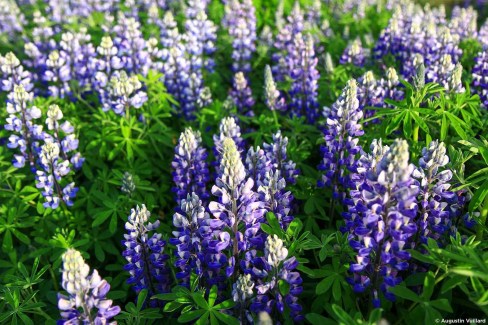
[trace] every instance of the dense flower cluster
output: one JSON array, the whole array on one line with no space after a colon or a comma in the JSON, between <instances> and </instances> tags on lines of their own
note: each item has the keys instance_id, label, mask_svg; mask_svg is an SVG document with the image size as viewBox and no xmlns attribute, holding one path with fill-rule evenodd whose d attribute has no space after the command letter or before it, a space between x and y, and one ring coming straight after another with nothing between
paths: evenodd
<instances>
[{"instance_id":1,"label":"dense flower cluster","mask_svg":"<svg viewBox=\"0 0 488 325\"><path fill-rule=\"evenodd\" d=\"M226 3L224 25L229 29L229 33L232 38L233 53L232 54L232 70L235 72L243 72L246 76L251 70L251 65L250 63L252 56L256 49L255 43L257 38L256 33L256 24L255 9L251 0L231 0Z\"/></svg>"},{"instance_id":2,"label":"dense flower cluster","mask_svg":"<svg viewBox=\"0 0 488 325\"><path fill-rule=\"evenodd\" d=\"M72 200L78 191L73 182L68 182L65 186L61 185L61 179L70 172L71 166L77 169L81 168L84 160L79 153L74 152L78 149L78 141L74 133L74 127L67 121L60 123L64 115L58 105L52 105L48 108L45 121L47 128L34 122L42 117L42 111L32 104L33 98L31 78L29 73L25 71L19 61L12 52L1 59L2 77L2 89L8 92L7 101L7 111L9 115L5 129L12 132L9 138L8 148L18 149L20 154L14 154L13 166L21 169L28 161L31 171L36 175L36 187L42 189L42 194L46 200L43 206L56 209L61 202L69 206L73 205Z\"/></svg>"},{"instance_id":3,"label":"dense flower cluster","mask_svg":"<svg viewBox=\"0 0 488 325\"><path fill-rule=\"evenodd\" d=\"M357 170L362 177L355 190L351 190L350 208L348 212L344 214L349 232L350 245L357 253L356 260L350 267L353 277L349 279L356 292L372 291L373 303L377 308L380 303L378 293L380 289L387 299L394 300L395 296L388 290L401 282L400 272L407 269L410 255L406 250L409 242L418 230L414 220L417 213L416 197L418 189L414 182L412 175L414 168L409 162L408 144L403 140L396 140L390 147L381 145L381 142L373 142L370 155L362 155L361 160L361 167Z\"/></svg>"},{"instance_id":4,"label":"dense flower cluster","mask_svg":"<svg viewBox=\"0 0 488 325\"><path fill-rule=\"evenodd\" d=\"M62 320L58 321L59 324L108 324L113 317L120 313L121 309L117 306L112 306L112 300L105 299L111 287L106 281L102 279L95 269L90 276L90 268L79 252L73 249L69 249L63 254L62 285L67 294L58 294L58 308L60 309Z\"/></svg>"},{"instance_id":5,"label":"dense flower cluster","mask_svg":"<svg viewBox=\"0 0 488 325\"><path fill-rule=\"evenodd\" d=\"M125 226L127 232L124 236L125 240L122 242L125 248L122 254L128 262L124 268L131 275L127 282L132 285L137 294L143 289L147 289L150 295L167 292L169 291L170 280L169 275L169 269L166 265L169 256L164 253L166 242L161 239L161 234L154 233L150 237L150 233L158 228L160 224L158 220L153 223L149 222L150 213L143 204L142 207L137 206L136 209L132 209ZM151 304L156 304L157 300L153 300Z\"/></svg>"},{"instance_id":6,"label":"dense flower cluster","mask_svg":"<svg viewBox=\"0 0 488 325\"><path fill-rule=\"evenodd\" d=\"M324 130L325 144L320 148L323 155L323 159L318 169L325 172L322 178L319 182L319 186L332 186L335 198L344 198L345 190L351 187L350 181L350 173L356 172L356 156L361 152L361 148L358 144L359 137L363 135L364 131L358 121L363 117L363 113L359 106L357 90L357 82L352 78L347 84L341 95L333 105L331 109L324 110L324 113L327 123Z\"/></svg>"},{"instance_id":7,"label":"dense flower cluster","mask_svg":"<svg viewBox=\"0 0 488 325\"><path fill-rule=\"evenodd\" d=\"M187 128L180 136L179 142L175 149L175 157L172 163L173 171L173 180L175 184L173 191L176 195L177 205L190 194L195 193L201 199L205 201L210 197L206 187L209 180L209 170L206 160L207 156L206 149L202 147L200 132Z\"/></svg>"}]
</instances>

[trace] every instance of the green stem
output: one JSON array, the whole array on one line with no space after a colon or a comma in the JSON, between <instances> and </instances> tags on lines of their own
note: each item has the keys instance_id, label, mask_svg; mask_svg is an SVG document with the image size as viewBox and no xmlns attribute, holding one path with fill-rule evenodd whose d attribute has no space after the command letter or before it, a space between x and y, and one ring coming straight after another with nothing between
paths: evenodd
<instances>
[{"instance_id":1,"label":"green stem","mask_svg":"<svg viewBox=\"0 0 488 325\"><path fill-rule=\"evenodd\" d=\"M413 140L414 142L418 142L419 136L419 125L415 124L413 130Z\"/></svg>"},{"instance_id":2,"label":"green stem","mask_svg":"<svg viewBox=\"0 0 488 325\"><path fill-rule=\"evenodd\" d=\"M280 125L278 120L278 116L276 110L271 111L273 112L273 114L275 125L277 129L280 129Z\"/></svg>"}]
</instances>

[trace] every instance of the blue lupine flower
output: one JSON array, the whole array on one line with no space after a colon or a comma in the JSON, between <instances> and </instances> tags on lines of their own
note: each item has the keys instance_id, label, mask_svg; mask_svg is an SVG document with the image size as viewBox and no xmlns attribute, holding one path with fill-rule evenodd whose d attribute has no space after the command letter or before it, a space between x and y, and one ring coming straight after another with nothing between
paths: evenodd
<instances>
[{"instance_id":1,"label":"blue lupine flower","mask_svg":"<svg viewBox=\"0 0 488 325\"><path fill-rule=\"evenodd\" d=\"M448 77L447 82L444 83L444 87L445 87L448 93L463 93L466 91L463 85L462 80L462 75L463 69L462 65L458 62L450 73Z\"/></svg>"},{"instance_id":2,"label":"blue lupine flower","mask_svg":"<svg viewBox=\"0 0 488 325\"><path fill-rule=\"evenodd\" d=\"M268 108L272 111L278 110L282 110L286 109L286 105L284 100L276 86L276 84L273 78L272 71L268 64L265 68L264 82L265 80L264 91L265 101Z\"/></svg>"},{"instance_id":3,"label":"blue lupine flower","mask_svg":"<svg viewBox=\"0 0 488 325\"><path fill-rule=\"evenodd\" d=\"M58 324L108 324L113 317L120 313L121 310L119 306L112 306L112 300L106 299L110 286L107 281L103 280L95 269L90 276L90 269L79 252L73 249L68 249L62 256L63 263L62 276L62 286L68 295L58 293L58 307L61 313L62 319L58 321Z\"/></svg>"},{"instance_id":4,"label":"blue lupine flower","mask_svg":"<svg viewBox=\"0 0 488 325\"><path fill-rule=\"evenodd\" d=\"M271 56L274 63L273 68L273 73L277 81L284 81L289 74L289 67L288 56L292 53L295 46L294 43L294 36L302 33L304 29L304 18L298 1L295 3L291 13L287 18L287 23L280 24L277 18L276 25L279 31L274 45L276 52ZM280 13L277 9L277 15Z\"/></svg>"},{"instance_id":5,"label":"blue lupine flower","mask_svg":"<svg viewBox=\"0 0 488 325\"><path fill-rule=\"evenodd\" d=\"M375 115L375 111L371 109L366 110L366 108L376 107L380 107L384 104L384 99L382 96L383 90L376 79L372 71L367 71L358 81L358 88L357 95L359 102L359 109L365 112L364 115L365 118L370 118ZM376 118L373 122L379 122Z\"/></svg>"},{"instance_id":6,"label":"blue lupine flower","mask_svg":"<svg viewBox=\"0 0 488 325\"><path fill-rule=\"evenodd\" d=\"M379 307L378 293L380 289L387 299L394 301L396 297L388 290L403 281L398 272L408 269L410 256L406 250L417 231L415 220L418 208L416 200L418 189L412 177L414 166L409 163L408 143L403 140L395 140L390 147L377 148L382 143L372 142L372 156L363 156L361 160L363 164L358 170L364 180L357 183L357 189L351 191L350 207L348 212L344 213L346 220L346 227L350 230L349 240L351 246L357 253L355 264L351 263L350 267L353 277L348 280L354 287L354 292L363 292L370 287L374 306Z\"/></svg>"},{"instance_id":7,"label":"blue lupine flower","mask_svg":"<svg viewBox=\"0 0 488 325\"><path fill-rule=\"evenodd\" d=\"M365 63L366 59L366 55L360 39L357 38L347 46L345 50L340 59L340 64L351 64L358 67L363 67Z\"/></svg>"},{"instance_id":8,"label":"blue lupine flower","mask_svg":"<svg viewBox=\"0 0 488 325\"><path fill-rule=\"evenodd\" d=\"M132 209L125 226L128 233L124 235L125 240L121 243L126 247L122 254L128 262L124 268L131 275L127 282L132 285L136 293L147 288L149 296L159 293L169 292L170 284L169 270L166 264L169 257L164 251L166 243L162 238L161 234L154 233L150 237L150 232L156 230L159 226L159 219L152 223L149 222L150 213L143 204L142 207L137 206L136 209ZM154 299L151 303L158 304Z\"/></svg>"},{"instance_id":9,"label":"blue lupine flower","mask_svg":"<svg viewBox=\"0 0 488 325\"><path fill-rule=\"evenodd\" d=\"M232 38L232 44L233 48L232 57L232 70L235 72L243 72L246 76L251 70L251 58L256 49L256 19L254 6L251 0L230 0L227 4L225 8L224 26L229 30L229 33Z\"/></svg>"},{"instance_id":10,"label":"blue lupine flower","mask_svg":"<svg viewBox=\"0 0 488 325\"><path fill-rule=\"evenodd\" d=\"M418 180L420 190L419 195L419 215L417 223L419 231L417 239L419 243L427 243L427 238L431 238L435 240L440 244L445 244L446 236L452 232L453 220L455 213L458 197L456 193L449 191L451 184L449 184L452 178L452 171L444 168L450 160L446 153L446 148L444 144L436 140L431 142L427 148L423 148L422 152L422 156L419 161L419 168L414 169L413 177Z\"/></svg>"},{"instance_id":11,"label":"blue lupine flower","mask_svg":"<svg viewBox=\"0 0 488 325\"><path fill-rule=\"evenodd\" d=\"M263 146L266 155L271 165L275 170L279 171L281 175L285 178L286 183L291 184L295 184L299 171L296 167L296 164L292 160L288 160L287 152L288 138L283 136L280 130L272 136L273 142L270 144L264 143Z\"/></svg>"},{"instance_id":12,"label":"blue lupine flower","mask_svg":"<svg viewBox=\"0 0 488 325\"><path fill-rule=\"evenodd\" d=\"M2 5L0 8L0 34L6 35L11 38L22 32L26 23L25 17L19 7L15 1L2 1Z\"/></svg>"},{"instance_id":13,"label":"blue lupine flower","mask_svg":"<svg viewBox=\"0 0 488 325\"><path fill-rule=\"evenodd\" d=\"M246 171L235 143L231 138L225 138L222 143L223 147L222 158L216 183L212 188L212 194L217 197L217 201L210 202L209 209L214 217L209 223L211 228L217 230L216 235L207 244L206 265L209 273L218 275L225 270L224 274L228 277L237 277L239 265L243 266L244 261L240 260L251 250L264 247L264 241L260 227L265 211L264 202L259 201L257 193L252 190L254 183L252 179L246 177ZM209 284L213 284L220 278L209 279Z\"/></svg>"},{"instance_id":14,"label":"blue lupine flower","mask_svg":"<svg viewBox=\"0 0 488 325\"><path fill-rule=\"evenodd\" d=\"M248 85L246 78L243 72L237 72L234 77L233 87L229 94L233 101L238 113L249 116L254 116L253 107L255 102L253 98L251 89Z\"/></svg>"},{"instance_id":15,"label":"blue lupine flower","mask_svg":"<svg viewBox=\"0 0 488 325\"><path fill-rule=\"evenodd\" d=\"M78 188L74 187L74 183L70 183L63 188L62 188L60 184L62 177L66 176L70 171L69 160L64 159L60 156L61 150L59 143L48 139L42 147L39 156L39 165L43 168L36 171L36 187L44 190L42 193L46 200L43 207L56 209L59 205L62 202L68 206L72 206L73 204L72 200L76 195Z\"/></svg>"},{"instance_id":16,"label":"blue lupine flower","mask_svg":"<svg viewBox=\"0 0 488 325\"><path fill-rule=\"evenodd\" d=\"M361 152L361 148L358 144L358 139L364 133L359 122L364 113L359 109L359 102L357 98L357 84L355 80L351 78L348 82L341 95L333 105L329 111L325 111L324 114L327 119L327 123L324 130L325 144L320 148L324 158L318 169L326 172L318 183L319 186L332 186L334 197L339 198L344 198L345 190L351 186L350 181L350 173L354 173L356 169L356 155Z\"/></svg>"},{"instance_id":17,"label":"blue lupine flower","mask_svg":"<svg viewBox=\"0 0 488 325\"><path fill-rule=\"evenodd\" d=\"M181 270L176 273L176 277L183 286L189 287L190 283L190 275L192 272L199 276L204 276L204 264L205 252L202 247L202 242L209 236L208 231L210 230L208 226L210 215L206 212L201 200L195 193L191 193L185 198L181 200L181 203L173 217L173 225L177 230L173 232L174 238L170 238L170 243L176 246L175 256L178 257L174 265Z\"/></svg>"},{"instance_id":18,"label":"blue lupine flower","mask_svg":"<svg viewBox=\"0 0 488 325\"><path fill-rule=\"evenodd\" d=\"M223 118L219 126L219 134L213 136L214 144L214 154L216 162L216 166L219 166L221 158L223 151L223 141L227 138L231 138L237 146L239 152L243 153L245 144L241 136L241 130L234 117L227 117Z\"/></svg>"},{"instance_id":19,"label":"blue lupine flower","mask_svg":"<svg viewBox=\"0 0 488 325\"><path fill-rule=\"evenodd\" d=\"M147 100L147 94L142 89L142 84L136 75L128 76L124 70L120 71L115 71L112 76L108 85L108 92L103 102L103 110L107 111L111 109L117 114L127 116L130 112L131 108L139 109Z\"/></svg>"},{"instance_id":20,"label":"blue lupine flower","mask_svg":"<svg viewBox=\"0 0 488 325\"><path fill-rule=\"evenodd\" d=\"M289 66L290 76L293 81L290 90L291 101L289 105L292 116L305 116L310 124L318 118L318 103L317 94L318 86L317 82L320 76L316 66L318 61L315 54L313 39L310 35L303 37L300 33L295 35L292 51L289 56Z\"/></svg>"},{"instance_id":21,"label":"blue lupine flower","mask_svg":"<svg viewBox=\"0 0 488 325\"><path fill-rule=\"evenodd\" d=\"M27 92L22 84L15 84L7 86L12 89L8 96L7 107L7 112L9 116L6 121L5 129L14 133L9 136L8 147L13 149L18 148L21 154L14 154L13 166L17 168L24 167L26 160L33 169L38 146L38 140L43 138L42 126L35 124L34 120L38 119L41 115L41 111L35 106L31 106L32 98L32 93Z\"/></svg>"},{"instance_id":22,"label":"blue lupine flower","mask_svg":"<svg viewBox=\"0 0 488 325\"><path fill-rule=\"evenodd\" d=\"M187 128L180 136L178 144L175 148L175 157L172 163L173 173L172 173L175 186L172 190L176 195L176 199L178 206L181 202L181 200L186 199L188 195L194 193L205 202L209 198L209 194L206 188L209 178L209 172L208 165L206 161L207 156L206 149L202 147L200 132Z\"/></svg>"},{"instance_id":23,"label":"blue lupine flower","mask_svg":"<svg viewBox=\"0 0 488 325\"><path fill-rule=\"evenodd\" d=\"M31 91L33 87L32 80L32 76L30 72L24 69L20 61L13 52L8 52L4 57L0 56L0 70L1 90L8 92L12 92L15 85L22 85L27 92Z\"/></svg>"},{"instance_id":24,"label":"blue lupine flower","mask_svg":"<svg viewBox=\"0 0 488 325\"><path fill-rule=\"evenodd\" d=\"M390 99L396 101L401 101L404 97L404 92L401 88L401 86L397 72L394 68L391 67L387 69L386 78L382 78L379 82L381 93L380 97L383 99L381 105L388 107L393 107L389 104L384 103L384 99Z\"/></svg>"},{"instance_id":25,"label":"blue lupine flower","mask_svg":"<svg viewBox=\"0 0 488 325\"><path fill-rule=\"evenodd\" d=\"M478 12L471 7L464 8L457 6L455 6L452 11L451 20L449 26L451 34L455 35L461 40L469 38L477 38L477 28Z\"/></svg>"},{"instance_id":26,"label":"blue lupine flower","mask_svg":"<svg viewBox=\"0 0 488 325\"><path fill-rule=\"evenodd\" d=\"M480 96L482 105L484 108L488 108L488 50L484 50L479 53L475 59L475 64L472 71L473 79L473 90Z\"/></svg>"},{"instance_id":27,"label":"blue lupine flower","mask_svg":"<svg viewBox=\"0 0 488 325\"><path fill-rule=\"evenodd\" d=\"M300 274L294 270L298 264L295 257L287 258L288 254L288 250L284 247L283 241L275 235L269 235L266 240L263 257L255 257L253 260L254 267L251 274L255 277L254 283L257 294L256 298L252 300L250 308L255 314L264 311L270 314L281 314L285 312L285 307L289 308L291 317L296 323L304 319L300 313L302 309L297 297L303 290L301 285L302 281ZM285 281L290 287L289 293L283 297L278 288L279 281Z\"/></svg>"}]
</instances>

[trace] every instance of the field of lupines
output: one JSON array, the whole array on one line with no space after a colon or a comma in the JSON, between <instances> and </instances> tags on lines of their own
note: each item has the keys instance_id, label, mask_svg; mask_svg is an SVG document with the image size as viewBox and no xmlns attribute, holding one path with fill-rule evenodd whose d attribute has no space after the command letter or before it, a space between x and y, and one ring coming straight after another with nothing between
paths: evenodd
<instances>
[{"instance_id":1,"label":"field of lupines","mask_svg":"<svg viewBox=\"0 0 488 325\"><path fill-rule=\"evenodd\" d=\"M0 324L220 324L391 324L486 323L488 312L488 23L484 24L484 7L452 8L421 6L406 0L289 1L285 0L45 0L0 0Z\"/></svg>"}]
</instances>

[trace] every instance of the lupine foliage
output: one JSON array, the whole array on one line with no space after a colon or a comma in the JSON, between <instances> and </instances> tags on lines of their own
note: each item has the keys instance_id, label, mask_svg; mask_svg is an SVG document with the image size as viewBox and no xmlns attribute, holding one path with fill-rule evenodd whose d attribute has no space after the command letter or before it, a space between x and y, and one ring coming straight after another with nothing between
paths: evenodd
<instances>
[{"instance_id":1,"label":"lupine foliage","mask_svg":"<svg viewBox=\"0 0 488 325\"><path fill-rule=\"evenodd\" d=\"M0 324L171 324L175 323L218 324L379 324L431 324L463 319L485 320L488 315L487 241L488 193L488 30L487 13L479 0L471 7L422 5L400 0L293 1L221 0L70 0L0 0L0 191Z\"/></svg>"}]
</instances>

